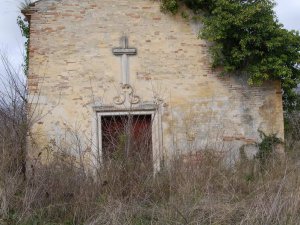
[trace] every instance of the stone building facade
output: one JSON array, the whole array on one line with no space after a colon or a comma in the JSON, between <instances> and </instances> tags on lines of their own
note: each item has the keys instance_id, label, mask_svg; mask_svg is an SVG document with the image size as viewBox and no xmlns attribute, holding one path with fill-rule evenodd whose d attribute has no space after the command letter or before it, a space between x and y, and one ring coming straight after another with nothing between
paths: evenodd
<instances>
[{"instance_id":1,"label":"stone building facade","mask_svg":"<svg viewBox=\"0 0 300 225\"><path fill-rule=\"evenodd\" d=\"M241 146L249 146L249 152L253 151L251 145L260 139L258 129L268 134L275 133L280 137L284 137L282 98L280 82L267 82L259 87L249 87L245 76L220 76L219 72L212 70L208 42L197 37L202 25L179 16L173 16L161 13L159 1L143 0L42 0L33 4L25 13L30 22L29 81L29 100L36 119L32 129L35 144L41 149L48 145L50 141L67 140L66 132L72 130L79 132L84 152L101 158L102 153L101 120L102 116L111 116L132 114L151 116L153 163L159 167L159 162L168 158L177 153L184 154L205 149L212 149L235 156ZM38 152L30 150L30 157L37 157Z\"/></svg>"}]
</instances>

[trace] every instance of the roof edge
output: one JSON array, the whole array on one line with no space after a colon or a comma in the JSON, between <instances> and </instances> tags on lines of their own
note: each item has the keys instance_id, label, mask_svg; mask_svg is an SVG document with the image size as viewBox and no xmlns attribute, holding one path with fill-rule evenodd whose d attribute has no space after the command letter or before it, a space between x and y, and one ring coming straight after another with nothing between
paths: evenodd
<instances>
[{"instance_id":1,"label":"roof edge","mask_svg":"<svg viewBox=\"0 0 300 225\"><path fill-rule=\"evenodd\" d=\"M36 5L37 4L43 1L46 1L44 0L38 0L34 2L30 2L26 8L22 9L21 8L21 12L25 17L26 19L30 19L30 17L33 13L37 12L37 9L34 8Z\"/></svg>"}]
</instances>

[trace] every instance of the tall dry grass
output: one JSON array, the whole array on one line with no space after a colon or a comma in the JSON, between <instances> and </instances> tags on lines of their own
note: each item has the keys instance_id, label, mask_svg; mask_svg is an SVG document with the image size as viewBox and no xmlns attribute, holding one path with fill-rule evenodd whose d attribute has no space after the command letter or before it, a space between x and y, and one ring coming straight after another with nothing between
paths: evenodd
<instances>
[{"instance_id":1,"label":"tall dry grass","mask_svg":"<svg viewBox=\"0 0 300 225\"><path fill-rule=\"evenodd\" d=\"M293 134L298 130L298 126L291 126L287 134L287 151L293 146L293 150L288 152L285 156L278 157L273 153L265 160L241 158L239 162L234 165L229 166L221 156L210 150L202 151L201 156L192 161L186 160L190 156L174 156L168 166L162 169L154 175L152 166L146 164L141 171L136 169L136 161L130 158L120 157L111 160L92 170L86 167L84 160L73 160L72 156L68 155L69 149L64 149L53 143L48 145L53 158L46 164L33 166L30 176L25 177L26 141L30 124L29 117L26 113L26 87L14 76L8 76L10 80L8 88L10 94L2 95L0 109L0 225L19 224L23 225L40 224L85 224L89 225L106 224L118 225L135 224L159 224L163 225L170 224L244 224L255 225L280 224L293 225L300 224L300 166L295 146L299 141L299 136ZM10 75L14 74L11 70L7 70ZM297 118L293 116L290 120Z\"/></svg>"},{"instance_id":2,"label":"tall dry grass","mask_svg":"<svg viewBox=\"0 0 300 225\"><path fill-rule=\"evenodd\" d=\"M244 160L231 167L223 163L223 159L212 152L208 151L203 153L201 160L190 165L179 158L173 160L169 167L160 171L154 176L151 169L138 172L134 169L133 162L129 160L113 161L99 169L100 173L96 174L84 171L78 164L60 156L56 156L47 166L38 167L34 175L23 183L18 176L5 177L4 187L1 182L1 199L6 199L1 204L1 224L161 224L300 224L300 194L299 163L289 158L270 158L263 167L257 160Z\"/></svg>"}]
</instances>

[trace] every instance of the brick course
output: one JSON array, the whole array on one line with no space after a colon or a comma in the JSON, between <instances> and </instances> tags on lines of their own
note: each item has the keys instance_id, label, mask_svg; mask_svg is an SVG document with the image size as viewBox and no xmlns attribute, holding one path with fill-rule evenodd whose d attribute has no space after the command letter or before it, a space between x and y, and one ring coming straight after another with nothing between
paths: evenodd
<instances>
[{"instance_id":1,"label":"brick course","mask_svg":"<svg viewBox=\"0 0 300 225\"><path fill-rule=\"evenodd\" d=\"M136 92L144 102L152 102L154 95L162 99L165 104L162 110L163 147L165 155L170 155L177 149L184 151L190 140L186 134L193 130L195 137L193 145L200 149L208 145L236 150L244 144L252 143L259 140L258 129L268 134L275 133L283 139L283 115L280 82L266 82L262 87L249 87L244 76L220 76L218 71L212 71L207 41L196 38L200 26L192 21L188 21L180 16L175 17L161 13L158 1L142 0L83 0L79 2L72 0L54 1L56 0L39 1L32 9L37 11L31 14L31 28L29 82L30 95L39 95L42 103L37 100L38 111L42 115L38 125L33 126L33 132L39 134L39 144L45 146L52 137L63 136L64 124L74 128L80 123L80 132L90 141L93 132L92 125L94 117L93 105L111 105L113 97L118 94L121 77L121 67L120 58L113 56L111 48L119 46L119 39L125 32L129 38L129 46L138 48L138 55L130 58L130 80Z\"/></svg>"}]
</instances>

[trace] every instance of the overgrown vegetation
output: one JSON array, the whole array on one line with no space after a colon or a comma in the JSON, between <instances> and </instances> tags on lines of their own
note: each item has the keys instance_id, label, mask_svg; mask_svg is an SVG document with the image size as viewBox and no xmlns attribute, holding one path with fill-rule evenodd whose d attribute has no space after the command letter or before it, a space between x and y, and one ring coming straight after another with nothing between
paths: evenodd
<instances>
[{"instance_id":1,"label":"overgrown vegetation","mask_svg":"<svg viewBox=\"0 0 300 225\"><path fill-rule=\"evenodd\" d=\"M17 21L17 23L21 31L22 35L25 39L24 47L25 47L24 61L23 68L24 75L28 76L29 62L29 51L30 33L30 25L26 18L22 18L21 16L18 16ZM20 10L23 12L29 9L30 8L31 0L23 0L20 4Z\"/></svg>"},{"instance_id":2,"label":"overgrown vegetation","mask_svg":"<svg viewBox=\"0 0 300 225\"><path fill-rule=\"evenodd\" d=\"M265 136L259 145L261 150L254 159L244 156L242 160L231 166L225 163L224 156L210 150L201 150L198 160L186 161L180 156L176 156L168 163L168 167L163 168L154 175L152 165L145 165L142 170L136 170L136 159L113 158L100 166L89 163L76 132L65 136L72 136L74 141L68 144L53 141L37 156L43 158L44 164L39 164L39 158L31 161L27 172L28 176L25 180L23 170L24 164L23 157L25 142L28 133L30 116L26 115L26 85L22 84L21 80L15 79L13 70L7 67L10 74L8 94L2 93L0 108L0 131L0 224L6 225L59 224L66 225L89 224L112 224L116 225L137 224L192 224L243 224L259 225L264 224L280 224L295 225L299 224L300 209L299 174L300 176L299 158L291 152L284 157L277 157L273 147L279 142L274 136ZM290 127L288 135L299 131L299 126ZM185 159L190 157L194 160L193 155L184 155ZM299 149L294 141L293 147ZM73 158L76 151L77 160Z\"/></svg>"},{"instance_id":3,"label":"overgrown vegetation","mask_svg":"<svg viewBox=\"0 0 300 225\"><path fill-rule=\"evenodd\" d=\"M280 224L295 225L299 224L300 209L299 180L300 169L295 160L291 158L283 159L272 157L266 158L264 169L261 170L260 161L255 159L247 159L231 167L225 164L223 157L211 151L203 151L201 160L191 163L186 163L179 157L172 160L169 167L162 170L154 176L151 168L147 168L141 173L133 169L134 161L110 161L100 168L93 167L94 171L90 172L86 164L70 160L69 156L60 152L68 152L68 149L61 149L56 145L52 145L51 149L52 159L42 166L37 164L33 165L30 179L24 182L20 179L18 169L12 170L5 170L1 167L0 197L1 201L0 216L0 224L19 224L23 225L40 224L112 224L116 225L137 224L214 224L219 225L226 224ZM3 155L0 163L13 160ZM7 153L12 149L6 149Z\"/></svg>"},{"instance_id":4,"label":"overgrown vegetation","mask_svg":"<svg viewBox=\"0 0 300 225\"><path fill-rule=\"evenodd\" d=\"M300 37L298 31L287 31L279 22L274 12L273 8L275 4L273 0L162 0L162 10L169 13L175 14L185 6L193 11L194 17L200 19L204 26L200 34L201 37L213 43L210 49L212 54L214 67L222 67L225 73L231 73L240 74L245 71L249 76L248 83L251 85L260 85L267 80L280 80L282 83L282 88L284 92L283 97L286 109L293 110L299 103L299 99L294 90L300 81Z\"/></svg>"},{"instance_id":5,"label":"overgrown vegetation","mask_svg":"<svg viewBox=\"0 0 300 225\"><path fill-rule=\"evenodd\" d=\"M25 148L31 117L27 113L26 86L5 58L1 58L8 74L7 90L1 92L0 106L0 224L8 225L15 224L25 225L40 224L61 224L65 225L76 224L112 224L116 225L143 224L213 224L217 225L238 224L260 225L265 224L278 224L295 225L300 224L300 194L299 189L300 183L299 150L300 146L299 133L299 113L286 115L286 147L287 153L285 157L279 157L275 150L277 145L282 142L274 135L269 136L261 133L262 142L258 144L259 150L255 158L247 158L246 154L242 157L241 161L231 166L225 164L224 156L218 155L214 152L209 150L202 150L200 160L186 163L180 156L174 157L170 162L168 167L160 170L154 177L152 167L146 167L137 173L134 160L122 160L118 157L113 158L101 167L89 165L84 153L80 147L80 143L70 143L69 147L78 154L79 160L74 160L73 155L69 154L70 150L53 142L38 156L48 160L47 154L51 154L51 160L45 162L44 166L33 160L27 172L30 176L24 179L26 165L24 160L26 152ZM175 7L171 13L176 13L180 4L184 3L191 8L195 7L195 12L204 6L208 9L202 11L208 13L213 10L211 4L220 1L179 1L173 0L168 7ZM251 62L238 70L251 67ZM217 65L226 66L226 59ZM81 140L74 134L76 141ZM235 71L227 67L226 71Z\"/></svg>"},{"instance_id":6,"label":"overgrown vegetation","mask_svg":"<svg viewBox=\"0 0 300 225\"><path fill-rule=\"evenodd\" d=\"M278 138L276 134L266 135L264 132L260 131L259 131L261 140L261 142L257 144L258 150L258 151L255 157L258 159L261 165L265 165L269 158L275 157L276 152L276 148L280 145L284 145L283 141Z\"/></svg>"},{"instance_id":7,"label":"overgrown vegetation","mask_svg":"<svg viewBox=\"0 0 300 225\"><path fill-rule=\"evenodd\" d=\"M0 162L0 176L4 176L1 172L8 171L14 171L18 170L20 174L25 178L26 168L26 137L28 129L27 116L26 114L27 110L27 99L26 101L27 90L26 83L18 71L13 68L6 56L5 56L0 53L0 62L3 66L4 71L2 71L0 82L0 147L2 154L1 156L3 160ZM5 158L11 159L6 161Z\"/></svg>"},{"instance_id":8,"label":"overgrown vegetation","mask_svg":"<svg viewBox=\"0 0 300 225\"><path fill-rule=\"evenodd\" d=\"M299 152L300 146L300 115L299 111L297 111L295 112L286 114L285 117L285 135L286 145L286 149L289 155L291 155L291 157L299 158L300 154L300 150Z\"/></svg>"},{"instance_id":9,"label":"overgrown vegetation","mask_svg":"<svg viewBox=\"0 0 300 225\"><path fill-rule=\"evenodd\" d=\"M29 50L30 32L29 23L27 22L19 16L17 19L17 22L20 28L22 34L26 39L24 44L25 48L24 63L22 66L23 66L23 71L26 76L28 75L29 61Z\"/></svg>"}]
</instances>

